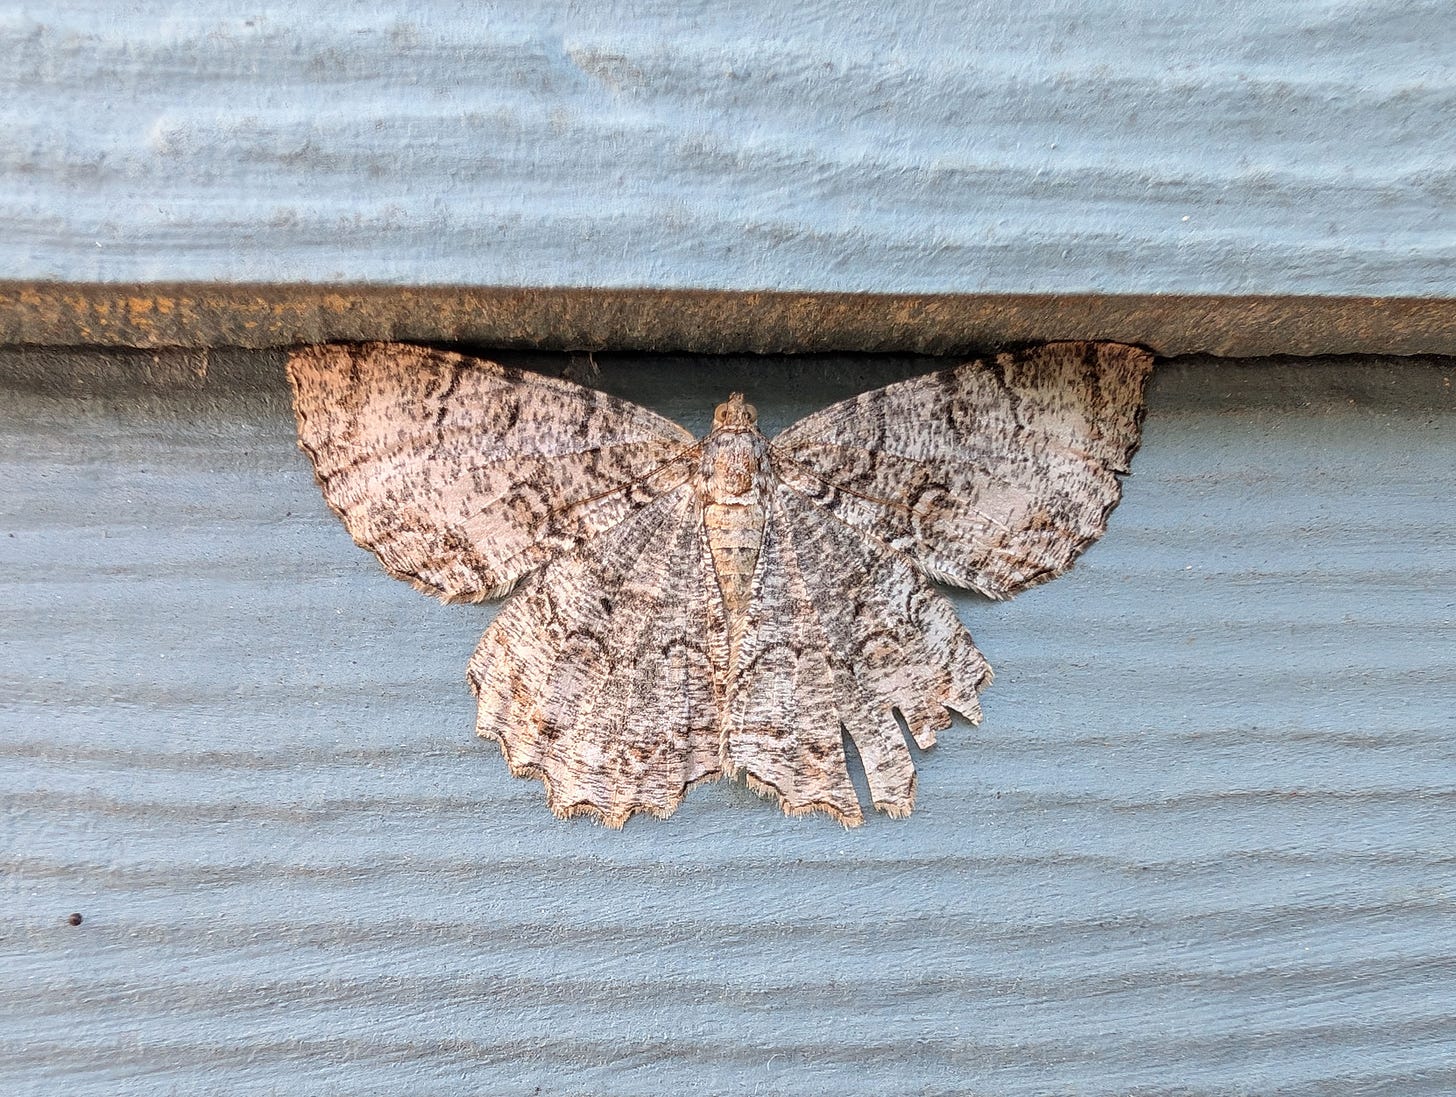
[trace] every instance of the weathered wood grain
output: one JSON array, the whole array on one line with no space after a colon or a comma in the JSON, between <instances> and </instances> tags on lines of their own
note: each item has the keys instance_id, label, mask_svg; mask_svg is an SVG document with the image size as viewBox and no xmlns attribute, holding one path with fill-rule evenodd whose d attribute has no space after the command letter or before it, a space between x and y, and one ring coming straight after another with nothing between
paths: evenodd
<instances>
[{"instance_id":1,"label":"weathered wood grain","mask_svg":"<svg viewBox=\"0 0 1456 1097\"><path fill-rule=\"evenodd\" d=\"M1309 1L1168 6L1156 0L1037 5L1020 0L931 4L650 1L629 5L503 0L486 9L439 0L240 7L224 0L167 5L72 0L0 11L0 173L0 267L9 277L87 282L170 280L945 292L1255 293L1449 296L1456 249L1456 144L1449 140L1456 84L1447 5L1429 0Z\"/></svg>"},{"instance_id":2,"label":"weathered wood grain","mask_svg":"<svg viewBox=\"0 0 1456 1097\"><path fill-rule=\"evenodd\" d=\"M0 280L0 343L64 347L90 345L162 349L217 346L269 349L307 343L386 340L577 351L603 348L691 354L864 352L969 355L994 347L1072 339L1133 343L1164 355L1201 353L1239 357L1258 355L1447 354L1456 346L1456 296L1417 298L1246 295L878 294L640 289L349 285L247 285L212 283L35 283Z\"/></svg>"},{"instance_id":3,"label":"weathered wood grain","mask_svg":"<svg viewBox=\"0 0 1456 1097\"><path fill-rule=\"evenodd\" d=\"M1456 1089L1456 661L1455 362L1165 363L1154 376L1143 445L1111 535L1059 581L1009 603L957 602L998 673L980 729L959 725L916 762L927 773L915 816L854 831L776 816L735 785L705 786L672 820L613 831L540 813L534 785L508 777L469 732L473 703L459 673L491 609L438 606L396 583L339 534L295 448L280 359L220 352L196 358L0 351L0 1078L15 1093L717 1093L1438 1094ZM696 428L726 391L747 388L770 431L840 396L928 368L926 359L722 359L696 363L608 356L599 382Z\"/></svg>"}]
</instances>

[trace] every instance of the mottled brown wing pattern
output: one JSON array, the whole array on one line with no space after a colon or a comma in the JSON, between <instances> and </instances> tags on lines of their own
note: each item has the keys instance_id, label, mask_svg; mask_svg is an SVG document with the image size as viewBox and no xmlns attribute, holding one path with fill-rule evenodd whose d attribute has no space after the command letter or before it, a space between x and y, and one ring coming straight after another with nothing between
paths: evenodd
<instances>
[{"instance_id":1,"label":"mottled brown wing pattern","mask_svg":"<svg viewBox=\"0 0 1456 1097\"><path fill-rule=\"evenodd\" d=\"M1060 574L1105 531L1108 515L1120 497L1119 481L1138 442L1144 384L1152 366L1152 355L1132 346L1091 343L1057 343L912 379L844 401L799 421L772 441L774 471L784 482L828 512L908 555L931 577L1002 599Z\"/></svg>"},{"instance_id":2,"label":"mottled brown wing pattern","mask_svg":"<svg viewBox=\"0 0 1456 1097\"><path fill-rule=\"evenodd\" d=\"M357 542L375 553L389 573L447 601L475 601L498 596L551 557L620 522L632 512L686 481L692 462L681 456L696 444L690 432L642 407L575 384L446 352L402 344L370 343L310 346L291 354L288 363L301 446L312 460L323 494Z\"/></svg>"},{"instance_id":3,"label":"mottled brown wing pattern","mask_svg":"<svg viewBox=\"0 0 1456 1097\"><path fill-rule=\"evenodd\" d=\"M468 678L479 700L478 733L499 742L513 774L543 778L551 809L561 817L590 813L618 828L635 812L671 815L693 783L719 775L721 707L727 632L721 599L702 535L701 503L686 485L663 495L587 545L552 561L526 581L485 633L470 664Z\"/></svg>"},{"instance_id":4,"label":"mottled brown wing pattern","mask_svg":"<svg viewBox=\"0 0 1456 1097\"><path fill-rule=\"evenodd\" d=\"M753 786L776 794L790 815L822 809L850 826L861 822L862 813L846 767L841 727L848 732L862 761L874 806L895 817L910 814L915 800L915 771L897 712L920 748L928 749L951 723L950 708L979 723L978 692L991 680L991 672L951 605L917 570L909 558L876 542L809 502L781 483L770 494L759 562L735 671L729 681L724 750L726 768L745 775Z\"/></svg>"},{"instance_id":5,"label":"mottled brown wing pattern","mask_svg":"<svg viewBox=\"0 0 1456 1097\"><path fill-rule=\"evenodd\" d=\"M863 817L849 772L845 734L862 761L874 806L897 817L915 806L915 769L902 726L925 749L958 713L979 720L978 694L992 673L933 578L1004 597L1057 574L1103 531L1137 438L1150 356L1132 347L1063 343L933 374L865 394L804 419L770 443L757 431L755 410L737 393L716 409L713 432L701 441L651 411L578 385L437 351L392 344L305 348L288 361L300 434L326 498L358 542L376 553L389 572L447 600L480 600L530 576L484 634L467 673L479 701L478 732L499 743L513 774L542 778L554 813L591 814L616 827L638 812L670 815L693 783L731 772L776 797L790 815L822 810L850 826Z\"/></svg>"}]
</instances>

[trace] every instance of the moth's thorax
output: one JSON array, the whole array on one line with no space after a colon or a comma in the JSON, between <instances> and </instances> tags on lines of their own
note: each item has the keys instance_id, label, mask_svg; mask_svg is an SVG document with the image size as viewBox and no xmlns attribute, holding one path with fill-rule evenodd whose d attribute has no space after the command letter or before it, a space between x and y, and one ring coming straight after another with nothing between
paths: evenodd
<instances>
[{"instance_id":1,"label":"moth's thorax","mask_svg":"<svg viewBox=\"0 0 1456 1097\"><path fill-rule=\"evenodd\" d=\"M748 504L758 502L762 492L767 452L767 439L753 427L716 429L703 440L701 474L702 494L705 504Z\"/></svg>"},{"instance_id":2,"label":"moth's thorax","mask_svg":"<svg viewBox=\"0 0 1456 1097\"><path fill-rule=\"evenodd\" d=\"M703 440L699 490L703 506L704 527L718 583L730 621L730 635L735 658L763 535L767 481L767 441L756 428L756 411L737 393L716 409L714 430Z\"/></svg>"}]
</instances>

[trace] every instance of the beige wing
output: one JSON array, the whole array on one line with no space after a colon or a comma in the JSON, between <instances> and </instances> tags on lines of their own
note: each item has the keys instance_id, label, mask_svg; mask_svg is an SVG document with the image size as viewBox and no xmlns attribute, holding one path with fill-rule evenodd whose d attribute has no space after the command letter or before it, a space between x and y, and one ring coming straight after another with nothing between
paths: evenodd
<instances>
[{"instance_id":1,"label":"beige wing","mask_svg":"<svg viewBox=\"0 0 1456 1097\"><path fill-rule=\"evenodd\" d=\"M572 383L455 354L401 343L311 345L292 354L288 362L301 447L311 458L325 497L357 542L375 553L389 573L447 601L474 601L502 595L522 576L588 537L609 528L687 478L694 439L686 430L640 406Z\"/></svg>"},{"instance_id":2,"label":"beige wing","mask_svg":"<svg viewBox=\"0 0 1456 1097\"><path fill-rule=\"evenodd\" d=\"M915 769L895 713L900 713L919 747L928 748L951 722L949 708L979 722L978 694L992 674L948 600L935 590L906 555L873 541L781 483L773 487L746 622L729 684L724 756L729 772L745 775L752 787L775 794L789 815L822 810L850 826L861 822L862 812L847 771L841 726L849 733L862 760L874 806L896 817L910 813L915 801Z\"/></svg>"},{"instance_id":3,"label":"beige wing","mask_svg":"<svg viewBox=\"0 0 1456 1097\"><path fill-rule=\"evenodd\" d=\"M1076 557L1105 532L1108 516L1120 497L1119 479L1139 441L1144 385L1152 367L1152 355L1133 346L1086 342L1053 344L912 379L836 404L791 426L772 442L772 462L781 480L831 514L910 556L931 577L1003 599L1064 572Z\"/></svg>"},{"instance_id":4,"label":"beige wing","mask_svg":"<svg viewBox=\"0 0 1456 1097\"><path fill-rule=\"evenodd\" d=\"M528 579L487 630L471 662L467 676L479 700L478 734L498 741L513 773L543 779L550 807L560 817L592 812L615 828L639 810L666 817L676 809L691 784L720 774L721 705L727 637L722 603L702 529L701 506L695 491L687 484L665 494L580 549L557 558Z\"/></svg>"}]
</instances>

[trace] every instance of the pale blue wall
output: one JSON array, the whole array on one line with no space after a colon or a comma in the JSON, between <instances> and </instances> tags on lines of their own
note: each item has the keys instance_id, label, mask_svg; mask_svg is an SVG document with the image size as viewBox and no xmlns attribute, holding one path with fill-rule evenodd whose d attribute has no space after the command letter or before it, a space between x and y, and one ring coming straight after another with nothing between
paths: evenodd
<instances>
[{"instance_id":1,"label":"pale blue wall","mask_svg":"<svg viewBox=\"0 0 1456 1097\"><path fill-rule=\"evenodd\" d=\"M549 816L538 783L510 778L494 745L476 740L464 668L490 609L436 604L386 576L325 508L295 437L278 361L213 354L205 382L192 360L142 362L0 353L0 1063L0 1089L18 1095L622 1095L972 1094L983 1097L1430 1095L1456 1093L1456 496L1456 369L1428 364L1163 365L1154 379L1143 448L1107 535L1065 577L1004 604L961 598L963 615L998 672L979 729L960 724L923 758L916 814L847 832L825 819L791 820L732 782L698 788L672 820L634 819L622 833ZM606 357L603 383L699 427L726 386L747 386L770 425L926 363L828 360L656 364Z\"/></svg>"},{"instance_id":2,"label":"pale blue wall","mask_svg":"<svg viewBox=\"0 0 1456 1097\"><path fill-rule=\"evenodd\" d=\"M1456 40L1448 2L1065 2L913 3L662 0L626 4L410 2L243 5L215 0L168 4L9 2L0 7L0 220L0 270L8 279L325 281L922 291L1237 292L1451 296L1456 245Z\"/></svg>"}]
</instances>

